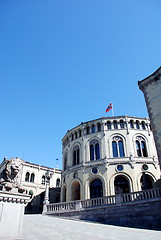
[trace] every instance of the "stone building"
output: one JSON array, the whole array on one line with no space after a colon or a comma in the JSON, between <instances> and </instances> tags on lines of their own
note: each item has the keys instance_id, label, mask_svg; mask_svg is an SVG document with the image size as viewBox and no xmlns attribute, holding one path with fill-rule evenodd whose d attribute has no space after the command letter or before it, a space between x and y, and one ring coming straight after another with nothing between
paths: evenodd
<instances>
[{"instance_id":1,"label":"stone building","mask_svg":"<svg viewBox=\"0 0 161 240\"><path fill-rule=\"evenodd\" d=\"M29 204L27 205L26 212L31 213L37 213L42 212L44 197L44 196L46 185L45 186L46 180L46 174L47 172L51 173L50 184L50 192L49 190L50 198L50 202L54 203L55 202L59 202L60 200L60 192L61 174L61 170L47 167L32 163L24 161L23 160L22 167L22 173L20 177L20 184L26 189L26 193L30 195L31 196L31 200ZM2 163L0 165L0 173L3 169L3 165L4 166L7 159L4 159Z\"/></svg>"},{"instance_id":2,"label":"stone building","mask_svg":"<svg viewBox=\"0 0 161 240\"><path fill-rule=\"evenodd\" d=\"M82 200L86 199L112 195L120 193L126 193L135 191L139 191L152 188L155 181L160 178L160 171L153 135L150 129L150 123L148 118L140 118L125 116L120 116L118 117L105 117L87 122L82 123L67 132L62 140L63 150L63 163L62 182L61 201L66 202L64 201Z\"/></svg>"},{"instance_id":3,"label":"stone building","mask_svg":"<svg viewBox=\"0 0 161 240\"><path fill-rule=\"evenodd\" d=\"M153 132L159 159L160 165L161 167L161 67L160 67L152 74L146 78L141 81L138 82L139 87L142 91L144 94L145 99L149 115Z\"/></svg>"}]
</instances>

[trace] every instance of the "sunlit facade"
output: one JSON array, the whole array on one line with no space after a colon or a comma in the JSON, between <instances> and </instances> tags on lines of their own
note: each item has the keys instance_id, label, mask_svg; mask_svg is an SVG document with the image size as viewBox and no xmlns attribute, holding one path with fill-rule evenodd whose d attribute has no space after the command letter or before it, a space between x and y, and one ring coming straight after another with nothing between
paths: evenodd
<instances>
[{"instance_id":1,"label":"sunlit facade","mask_svg":"<svg viewBox=\"0 0 161 240\"><path fill-rule=\"evenodd\" d=\"M91 121L82 123L67 132L62 141L63 147L63 163L62 180L61 201L66 201L81 200L111 195L121 193L125 193L152 188L155 181L160 178L160 171L153 135L150 129L150 123L148 118L140 118L125 116L120 116L118 117L105 117Z\"/></svg>"}]
</instances>

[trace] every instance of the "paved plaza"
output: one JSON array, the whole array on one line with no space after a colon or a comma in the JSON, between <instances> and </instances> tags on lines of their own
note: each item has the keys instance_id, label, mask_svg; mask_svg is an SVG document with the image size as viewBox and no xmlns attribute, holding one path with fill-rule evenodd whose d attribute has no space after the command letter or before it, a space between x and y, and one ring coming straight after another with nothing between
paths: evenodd
<instances>
[{"instance_id":1,"label":"paved plaza","mask_svg":"<svg viewBox=\"0 0 161 240\"><path fill-rule=\"evenodd\" d=\"M57 217L44 216L40 215L24 215L23 234L23 240L81 240L137 240L161 240L161 231L148 230L129 228L123 227L119 227L108 225L79 221L62 219Z\"/></svg>"}]
</instances>

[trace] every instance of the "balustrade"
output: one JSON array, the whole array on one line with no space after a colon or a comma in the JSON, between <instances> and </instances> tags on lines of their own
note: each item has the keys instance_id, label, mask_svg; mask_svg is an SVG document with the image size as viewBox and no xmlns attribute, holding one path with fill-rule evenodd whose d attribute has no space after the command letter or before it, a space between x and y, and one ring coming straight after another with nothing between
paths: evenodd
<instances>
[{"instance_id":1,"label":"balustrade","mask_svg":"<svg viewBox=\"0 0 161 240\"><path fill-rule=\"evenodd\" d=\"M47 207L47 212L44 214L52 214L57 213L68 212L84 210L91 208L95 208L103 206L118 206L126 204L133 204L137 202L138 201L147 201L152 200L157 198L161 198L161 188L157 189L153 189L135 192L130 192L132 193L114 195L105 197L82 200L81 200L69 202L65 202L53 204L48 204Z\"/></svg>"}]
</instances>

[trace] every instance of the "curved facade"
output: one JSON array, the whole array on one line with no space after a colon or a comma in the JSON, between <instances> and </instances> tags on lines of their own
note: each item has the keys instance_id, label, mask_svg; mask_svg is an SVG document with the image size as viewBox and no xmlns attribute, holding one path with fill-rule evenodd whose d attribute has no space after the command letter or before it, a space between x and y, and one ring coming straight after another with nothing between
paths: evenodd
<instances>
[{"instance_id":1,"label":"curved facade","mask_svg":"<svg viewBox=\"0 0 161 240\"><path fill-rule=\"evenodd\" d=\"M148 118L138 118L126 116L116 117L102 118L83 123L72 129L67 132L62 141L63 147L63 161L62 184L61 201L67 201L82 200L92 198L136 191L148 189L153 187L153 182L160 178L160 171L153 135L150 129L150 123Z\"/></svg>"}]
</instances>

